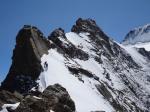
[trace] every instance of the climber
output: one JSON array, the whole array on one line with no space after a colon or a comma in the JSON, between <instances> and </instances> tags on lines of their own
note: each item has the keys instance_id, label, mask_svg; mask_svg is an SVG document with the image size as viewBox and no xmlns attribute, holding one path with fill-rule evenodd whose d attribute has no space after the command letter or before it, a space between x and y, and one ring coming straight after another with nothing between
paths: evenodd
<instances>
[{"instance_id":1,"label":"climber","mask_svg":"<svg viewBox=\"0 0 150 112\"><path fill-rule=\"evenodd\" d=\"M44 64L45 71L49 70L48 69L48 63L46 61Z\"/></svg>"}]
</instances>

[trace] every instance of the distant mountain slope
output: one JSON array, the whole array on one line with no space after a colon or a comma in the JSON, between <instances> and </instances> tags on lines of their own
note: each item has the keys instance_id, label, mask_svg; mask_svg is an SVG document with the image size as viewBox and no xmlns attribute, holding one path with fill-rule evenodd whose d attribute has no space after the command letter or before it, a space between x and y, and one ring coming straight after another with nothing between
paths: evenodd
<instances>
[{"instance_id":1,"label":"distant mountain slope","mask_svg":"<svg viewBox=\"0 0 150 112\"><path fill-rule=\"evenodd\" d=\"M27 112L31 108L33 112L37 112L37 110L34 106L42 108L42 103L44 108L45 108L43 112L47 112L51 111L60 112L60 110L56 110L56 106L63 106L61 112L95 112L99 111L112 112L150 112L150 63L150 52L146 51L145 49L126 46L113 41L100 29L94 20L90 19L85 19L79 18L73 26L71 32L65 33L63 29L59 28L55 30L49 35L47 40L44 36L40 36L39 32L40 32L37 28L28 26L26 30L24 27L21 31L23 32L16 37L20 39L20 41L17 41L13 56L13 62L12 66L8 75L2 84L0 93L5 90L12 92L19 92L20 94L25 96L16 110L14 108L14 112L18 112L19 109L24 109L23 112ZM47 102L47 98L55 101L55 104L51 105ZM3 101L0 96L0 104L11 103L7 101L8 100ZM6 97L6 99L12 94L16 97L17 94L11 93ZM39 43L40 47L36 47L37 43ZM17 52L19 48L23 52ZM14 99L15 103L20 100ZM19 63L21 58L23 64ZM46 87L51 89L47 91ZM35 61L30 60L35 58ZM33 73L32 68L35 68ZM28 52L29 49L32 52ZM47 107L48 104L51 107ZM40 45L39 40L42 44ZM29 34L25 36L24 34ZM28 46L31 44L33 46ZM42 55L35 55L40 54Z\"/></svg>"},{"instance_id":2,"label":"distant mountain slope","mask_svg":"<svg viewBox=\"0 0 150 112\"><path fill-rule=\"evenodd\" d=\"M139 43L126 45L125 46L138 48L143 48L148 51L150 51L150 42L145 42L143 43Z\"/></svg>"},{"instance_id":3,"label":"distant mountain slope","mask_svg":"<svg viewBox=\"0 0 150 112\"><path fill-rule=\"evenodd\" d=\"M141 43L150 42L150 24L146 24L148 25L145 25L141 27L136 28L132 30L126 35L124 40L123 40L122 44L134 44Z\"/></svg>"}]
</instances>

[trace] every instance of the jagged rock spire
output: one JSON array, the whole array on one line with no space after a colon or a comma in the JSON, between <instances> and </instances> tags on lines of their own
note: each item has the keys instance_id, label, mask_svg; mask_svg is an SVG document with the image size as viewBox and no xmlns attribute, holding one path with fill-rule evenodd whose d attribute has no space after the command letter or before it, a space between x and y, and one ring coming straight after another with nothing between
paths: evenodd
<instances>
[{"instance_id":1,"label":"jagged rock spire","mask_svg":"<svg viewBox=\"0 0 150 112\"><path fill-rule=\"evenodd\" d=\"M37 28L33 26L27 25L25 25L19 32L16 38L16 45L14 51L13 50L12 64L8 74L6 78L2 83L1 86L1 88L11 91L17 91L21 93L24 93L28 91L32 86L36 86L34 82L38 77L42 70L41 61L41 59L40 59L42 55L48 53L49 46L49 42L44 37L41 31Z\"/></svg>"},{"instance_id":2,"label":"jagged rock spire","mask_svg":"<svg viewBox=\"0 0 150 112\"><path fill-rule=\"evenodd\" d=\"M71 30L73 32L80 33L84 32L88 32L92 35L98 35L103 38L103 39L108 40L108 38L106 34L104 34L104 33L99 27L94 20L90 19L85 19L79 18L76 22L75 26L74 24Z\"/></svg>"}]
</instances>

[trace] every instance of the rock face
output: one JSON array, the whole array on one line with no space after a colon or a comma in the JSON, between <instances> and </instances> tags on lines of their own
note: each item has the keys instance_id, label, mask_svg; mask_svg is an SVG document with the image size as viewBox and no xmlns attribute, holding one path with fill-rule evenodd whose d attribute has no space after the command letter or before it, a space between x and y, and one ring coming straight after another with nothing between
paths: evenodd
<instances>
[{"instance_id":1,"label":"rock face","mask_svg":"<svg viewBox=\"0 0 150 112\"><path fill-rule=\"evenodd\" d=\"M91 19L85 19L79 18L76 22L75 26L74 24L71 30L73 32L79 33L83 32L87 32L95 34L99 34L97 33L101 34L102 38L107 38L108 39L108 37L106 37L106 36L103 31L99 28L95 21Z\"/></svg>"},{"instance_id":2,"label":"rock face","mask_svg":"<svg viewBox=\"0 0 150 112\"><path fill-rule=\"evenodd\" d=\"M108 41L109 37L108 39L107 35L105 35L105 34L98 26L94 20L90 19L85 19L79 18L76 22L75 26L74 24L71 30L73 32L80 33L85 32L89 32L92 36L96 36L97 34L97 38L99 36L106 41Z\"/></svg>"},{"instance_id":3,"label":"rock face","mask_svg":"<svg viewBox=\"0 0 150 112\"><path fill-rule=\"evenodd\" d=\"M13 50L12 64L8 74L5 80L2 82L1 87L3 89L10 91L17 91L21 93L25 93L29 91L32 87L36 85L35 80L37 80L37 79L43 68L42 67L40 63L41 63L41 59L40 59L43 54L47 54L48 53L49 45L50 47L49 43L43 35L40 30L39 31L36 27L25 25L19 32L16 38L16 45L14 51Z\"/></svg>"},{"instance_id":4,"label":"rock face","mask_svg":"<svg viewBox=\"0 0 150 112\"><path fill-rule=\"evenodd\" d=\"M14 112L50 112L50 110L53 110L55 112L75 112L75 106L74 102L73 102L65 88L64 88L60 85L58 84L56 84L52 86L48 86L38 97L32 96L34 95L29 95L25 98Z\"/></svg>"}]
</instances>

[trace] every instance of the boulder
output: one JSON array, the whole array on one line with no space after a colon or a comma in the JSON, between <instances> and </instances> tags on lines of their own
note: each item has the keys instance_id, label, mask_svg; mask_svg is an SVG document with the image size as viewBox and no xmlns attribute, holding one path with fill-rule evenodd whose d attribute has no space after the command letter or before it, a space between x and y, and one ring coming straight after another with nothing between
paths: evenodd
<instances>
[{"instance_id":1,"label":"boulder","mask_svg":"<svg viewBox=\"0 0 150 112\"><path fill-rule=\"evenodd\" d=\"M48 86L38 97L31 95L26 96L24 100L22 100L22 101L18 107L15 111L16 112L50 112L50 110L53 110L55 112L75 112L75 105L73 101L70 97L68 93L65 88L64 88L60 85L58 84L56 84L52 86Z\"/></svg>"}]
</instances>

